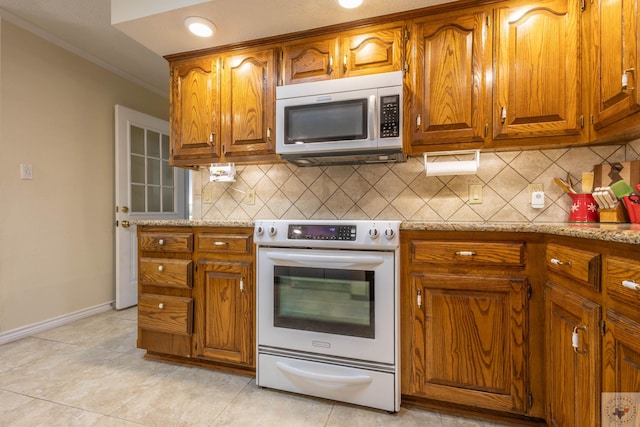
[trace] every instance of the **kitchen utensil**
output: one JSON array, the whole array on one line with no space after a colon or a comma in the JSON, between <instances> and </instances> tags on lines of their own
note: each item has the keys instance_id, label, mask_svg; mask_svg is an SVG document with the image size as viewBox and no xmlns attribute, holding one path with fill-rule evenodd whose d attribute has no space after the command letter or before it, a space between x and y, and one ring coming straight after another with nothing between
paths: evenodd
<instances>
[{"instance_id":1,"label":"kitchen utensil","mask_svg":"<svg viewBox=\"0 0 640 427\"><path fill-rule=\"evenodd\" d=\"M611 189L617 198L620 199L633 193L633 189L625 180L621 180L611 184Z\"/></svg>"},{"instance_id":2,"label":"kitchen utensil","mask_svg":"<svg viewBox=\"0 0 640 427\"><path fill-rule=\"evenodd\" d=\"M586 193L585 194L594 192L593 191L594 177L594 172L583 172L582 175L582 181L581 185L582 189L582 193Z\"/></svg>"},{"instance_id":3,"label":"kitchen utensil","mask_svg":"<svg viewBox=\"0 0 640 427\"><path fill-rule=\"evenodd\" d=\"M592 195L597 204L600 209L607 209L608 205L604 199L603 201L602 195L602 191L601 187L597 187L593 190Z\"/></svg>"},{"instance_id":4,"label":"kitchen utensil","mask_svg":"<svg viewBox=\"0 0 640 427\"><path fill-rule=\"evenodd\" d=\"M613 210L616 206L618 202L618 200L613 192L610 187L606 186L608 187L602 187L603 198L605 199L609 206L608 208Z\"/></svg>"},{"instance_id":5,"label":"kitchen utensil","mask_svg":"<svg viewBox=\"0 0 640 427\"><path fill-rule=\"evenodd\" d=\"M636 189L640 194L640 184L638 184L636 185Z\"/></svg>"},{"instance_id":6,"label":"kitchen utensil","mask_svg":"<svg viewBox=\"0 0 640 427\"><path fill-rule=\"evenodd\" d=\"M569 187L571 191L571 193L577 193L574 188L572 178L569 172L567 172L567 177L565 181Z\"/></svg>"},{"instance_id":7,"label":"kitchen utensil","mask_svg":"<svg viewBox=\"0 0 640 427\"><path fill-rule=\"evenodd\" d=\"M575 190L569 186L567 182L560 178L554 178L554 181L565 193L570 194L576 194Z\"/></svg>"}]
</instances>

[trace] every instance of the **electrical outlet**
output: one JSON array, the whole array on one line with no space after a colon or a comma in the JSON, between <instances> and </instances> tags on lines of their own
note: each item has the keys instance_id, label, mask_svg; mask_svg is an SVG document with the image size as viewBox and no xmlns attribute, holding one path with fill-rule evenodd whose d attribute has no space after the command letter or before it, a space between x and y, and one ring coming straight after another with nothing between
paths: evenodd
<instances>
[{"instance_id":1,"label":"electrical outlet","mask_svg":"<svg viewBox=\"0 0 640 427\"><path fill-rule=\"evenodd\" d=\"M528 191L529 195L528 200L531 200L532 193L535 192L543 192L544 190L544 185L540 183L532 183L528 185Z\"/></svg>"},{"instance_id":2,"label":"electrical outlet","mask_svg":"<svg viewBox=\"0 0 640 427\"><path fill-rule=\"evenodd\" d=\"M256 198L255 190L253 189L248 189L247 191L246 189L245 204L250 205L255 205L255 196Z\"/></svg>"},{"instance_id":3,"label":"electrical outlet","mask_svg":"<svg viewBox=\"0 0 640 427\"><path fill-rule=\"evenodd\" d=\"M31 180L33 179L33 175L32 166L31 164L22 164L20 165L21 179L24 180Z\"/></svg>"},{"instance_id":4,"label":"electrical outlet","mask_svg":"<svg viewBox=\"0 0 640 427\"><path fill-rule=\"evenodd\" d=\"M482 204L483 200L482 190L482 185L476 184L470 184L469 187L469 198L468 203L471 204Z\"/></svg>"}]
</instances>

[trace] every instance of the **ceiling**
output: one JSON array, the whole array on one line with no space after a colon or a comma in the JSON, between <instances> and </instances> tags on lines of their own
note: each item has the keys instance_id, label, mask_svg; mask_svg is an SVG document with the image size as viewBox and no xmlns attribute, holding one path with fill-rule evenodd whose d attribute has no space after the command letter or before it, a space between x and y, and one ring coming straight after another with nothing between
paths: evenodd
<instances>
[{"instance_id":1,"label":"ceiling","mask_svg":"<svg viewBox=\"0 0 640 427\"><path fill-rule=\"evenodd\" d=\"M342 9L334 0L79 0L0 0L0 17L7 20L149 89L168 98L168 66L164 55L229 44L399 12L449 2L453 0L365 0L362 6L353 10ZM183 24L184 18L195 15L207 18L215 23L218 30L212 39L200 39L188 33Z\"/></svg>"}]
</instances>

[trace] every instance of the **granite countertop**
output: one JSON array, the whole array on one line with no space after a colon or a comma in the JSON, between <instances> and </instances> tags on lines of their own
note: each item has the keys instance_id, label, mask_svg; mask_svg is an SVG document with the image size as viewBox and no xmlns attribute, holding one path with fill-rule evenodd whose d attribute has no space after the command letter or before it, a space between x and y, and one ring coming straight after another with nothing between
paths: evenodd
<instances>
[{"instance_id":1,"label":"granite countertop","mask_svg":"<svg viewBox=\"0 0 640 427\"><path fill-rule=\"evenodd\" d=\"M402 221L400 230L451 231L472 231L544 233L548 234L634 244L640 244L640 224L570 223L550 223L540 224L518 223L455 223L411 221ZM254 227L254 220L132 220L131 222L138 225L155 226L179 226L202 227Z\"/></svg>"}]
</instances>

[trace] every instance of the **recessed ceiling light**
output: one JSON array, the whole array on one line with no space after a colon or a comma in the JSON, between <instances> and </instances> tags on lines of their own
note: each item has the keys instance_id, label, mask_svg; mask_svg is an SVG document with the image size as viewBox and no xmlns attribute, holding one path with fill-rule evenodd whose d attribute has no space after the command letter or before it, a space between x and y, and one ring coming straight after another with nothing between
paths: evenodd
<instances>
[{"instance_id":1,"label":"recessed ceiling light","mask_svg":"<svg viewBox=\"0 0 640 427\"><path fill-rule=\"evenodd\" d=\"M350 9L355 8L361 5L363 1L364 0L339 0L339 4L344 8L346 8Z\"/></svg>"},{"instance_id":2,"label":"recessed ceiling light","mask_svg":"<svg viewBox=\"0 0 640 427\"><path fill-rule=\"evenodd\" d=\"M215 33L216 27L212 22L202 17L191 16L184 19L184 23L190 32L199 37L211 37Z\"/></svg>"}]
</instances>

